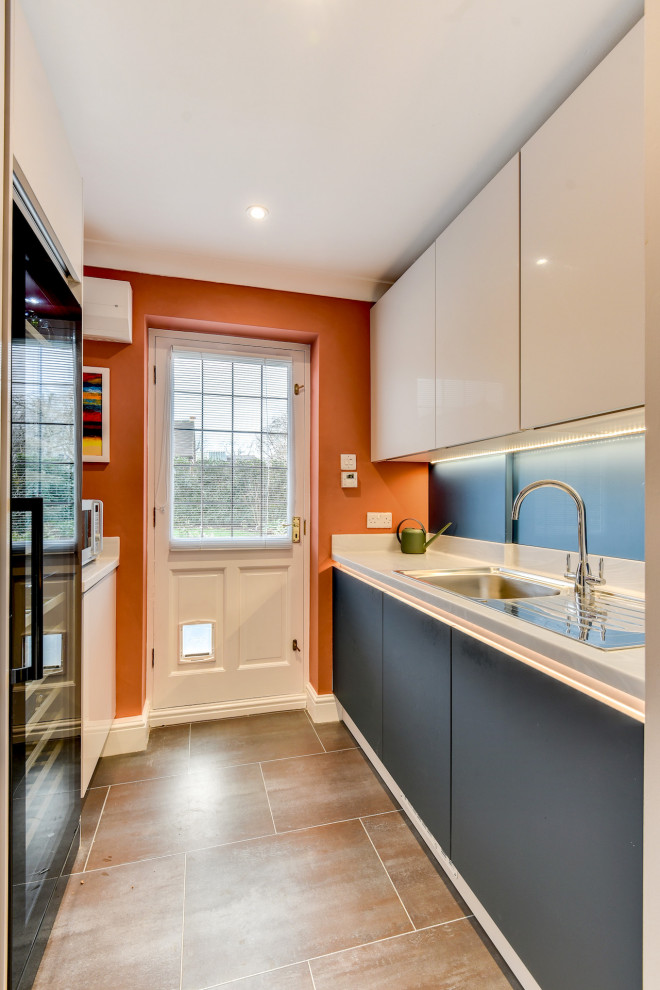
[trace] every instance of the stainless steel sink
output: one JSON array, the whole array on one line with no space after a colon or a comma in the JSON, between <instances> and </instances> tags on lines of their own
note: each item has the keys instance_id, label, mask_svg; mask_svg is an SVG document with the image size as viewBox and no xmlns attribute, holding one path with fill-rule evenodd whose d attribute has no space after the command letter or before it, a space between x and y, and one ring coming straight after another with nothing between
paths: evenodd
<instances>
[{"instance_id":1,"label":"stainless steel sink","mask_svg":"<svg viewBox=\"0 0 660 990\"><path fill-rule=\"evenodd\" d=\"M620 650L644 645L645 601L597 589L591 599L587 600L576 594L574 582L539 577L525 572L495 566L449 570L399 570L395 572L433 588L477 601L508 616L513 617L603 650Z\"/></svg>"},{"instance_id":2,"label":"stainless steel sink","mask_svg":"<svg viewBox=\"0 0 660 990\"><path fill-rule=\"evenodd\" d=\"M570 584L550 579L542 582L535 576L512 570L496 567L455 570L401 570L397 572L438 589L479 601L524 599L558 595L570 589Z\"/></svg>"}]
</instances>

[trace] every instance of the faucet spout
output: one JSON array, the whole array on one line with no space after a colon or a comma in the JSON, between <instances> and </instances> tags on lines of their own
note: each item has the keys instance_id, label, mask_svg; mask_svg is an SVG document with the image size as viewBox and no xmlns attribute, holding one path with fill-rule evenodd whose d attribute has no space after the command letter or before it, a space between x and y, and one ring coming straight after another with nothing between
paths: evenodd
<instances>
[{"instance_id":1,"label":"faucet spout","mask_svg":"<svg viewBox=\"0 0 660 990\"><path fill-rule=\"evenodd\" d=\"M556 488L565 492L574 500L577 510L578 545L579 559L575 574L575 592L583 598L591 596L591 584L595 582L592 577L588 561L586 522L586 512L583 499L573 487L561 481L545 479L533 482L523 488L517 495L512 508L512 520L518 520L521 504L530 492L543 487L549 487Z\"/></svg>"}]
</instances>

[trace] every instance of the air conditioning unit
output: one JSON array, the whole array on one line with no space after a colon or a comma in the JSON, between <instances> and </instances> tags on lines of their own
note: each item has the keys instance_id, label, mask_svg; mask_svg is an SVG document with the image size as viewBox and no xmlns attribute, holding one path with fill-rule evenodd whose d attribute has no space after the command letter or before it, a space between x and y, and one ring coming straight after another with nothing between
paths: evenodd
<instances>
[{"instance_id":1,"label":"air conditioning unit","mask_svg":"<svg viewBox=\"0 0 660 990\"><path fill-rule=\"evenodd\" d=\"M85 276L83 280L83 338L88 339L119 342L129 345L132 341L132 288L129 282L110 279L105 279Z\"/></svg>"}]
</instances>

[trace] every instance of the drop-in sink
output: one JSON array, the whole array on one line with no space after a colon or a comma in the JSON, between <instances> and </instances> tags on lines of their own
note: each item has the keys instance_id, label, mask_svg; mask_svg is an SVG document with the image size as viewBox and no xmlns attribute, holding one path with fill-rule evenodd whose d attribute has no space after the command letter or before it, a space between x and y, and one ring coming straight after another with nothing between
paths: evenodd
<instances>
[{"instance_id":1,"label":"drop-in sink","mask_svg":"<svg viewBox=\"0 0 660 990\"><path fill-rule=\"evenodd\" d=\"M398 570L394 572L430 587L470 599L501 613L603 650L619 650L642 646L644 642L644 600L597 589L589 599L576 595L574 582L544 577L516 570L494 566L448 570Z\"/></svg>"},{"instance_id":2,"label":"drop-in sink","mask_svg":"<svg viewBox=\"0 0 660 990\"><path fill-rule=\"evenodd\" d=\"M548 580L541 583L534 575L496 567L455 570L401 570L397 572L438 589L461 595L468 598L481 601L523 599L558 595L569 590L572 586L564 582Z\"/></svg>"}]
</instances>

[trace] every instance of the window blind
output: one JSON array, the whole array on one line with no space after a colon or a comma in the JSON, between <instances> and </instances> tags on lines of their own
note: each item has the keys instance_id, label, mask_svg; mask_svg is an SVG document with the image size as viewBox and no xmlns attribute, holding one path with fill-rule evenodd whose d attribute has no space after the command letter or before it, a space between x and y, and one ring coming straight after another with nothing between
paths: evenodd
<instances>
[{"instance_id":1,"label":"window blind","mask_svg":"<svg viewBox=\"0 0 660 990\"><path fill-rule=\"evenodd\" d=\"M291 543L292 472L291 360L173 349L171 359L171 432L170 436L171 484L170 543L174 547L250 546L255 548Z\"/></svg>"}]
</instances>

